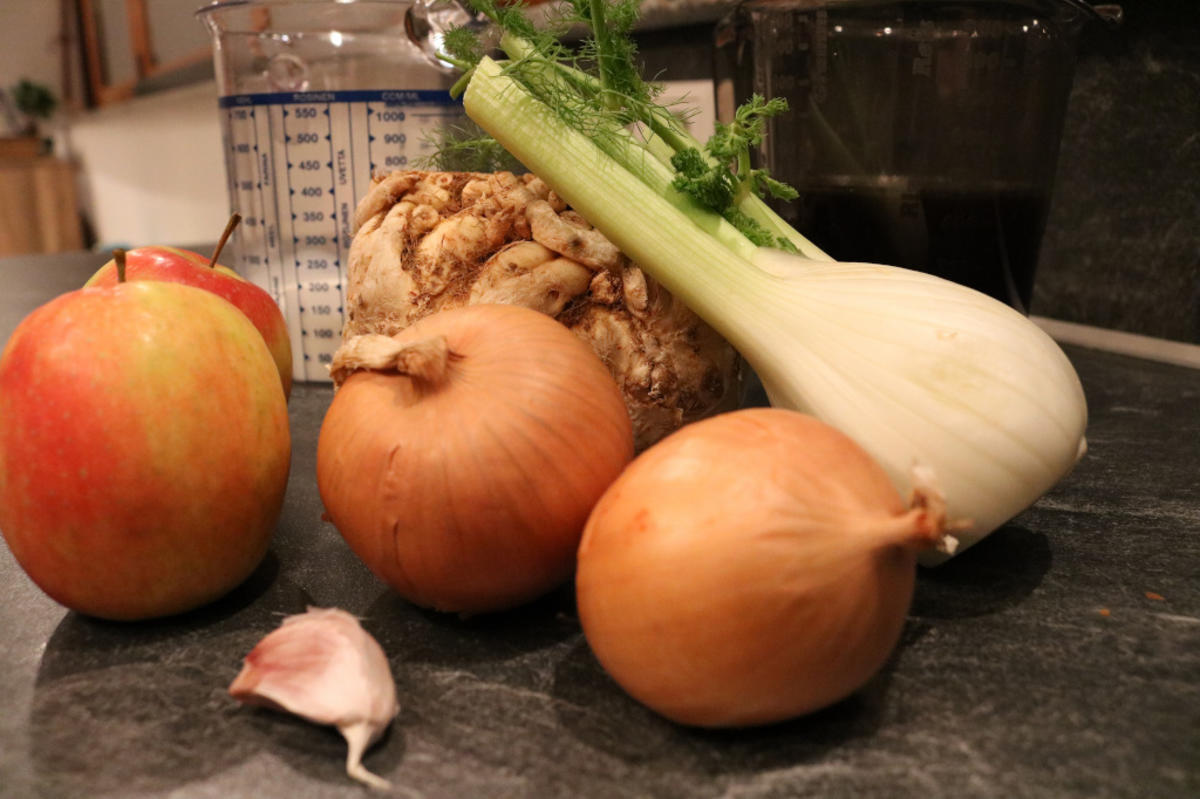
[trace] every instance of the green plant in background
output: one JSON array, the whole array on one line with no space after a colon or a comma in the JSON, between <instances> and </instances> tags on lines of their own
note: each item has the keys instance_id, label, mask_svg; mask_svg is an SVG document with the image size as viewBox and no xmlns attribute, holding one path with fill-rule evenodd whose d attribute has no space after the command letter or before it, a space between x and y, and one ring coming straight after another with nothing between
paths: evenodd
<instances>
[{"instance_id":1,"label":"green plant in background","mask_svg":"<svg viewBox=\"0 0 1200 799\"><path fill-rule=\"evenodd\" d=\"M37 136L39 121L49 120L58 106L58 100L52 91L45 86L23 78L9 90L13 105L24 118L24 123L21 131L22 135Z\"/></svg>"}]
</instances>

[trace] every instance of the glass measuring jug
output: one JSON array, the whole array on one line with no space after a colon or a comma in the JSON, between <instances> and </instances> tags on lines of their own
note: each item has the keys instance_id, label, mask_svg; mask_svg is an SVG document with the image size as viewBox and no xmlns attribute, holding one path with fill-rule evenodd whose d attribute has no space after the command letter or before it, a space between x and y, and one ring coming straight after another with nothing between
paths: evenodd
<instances>
[{"instance_id":1,"label":"glass measuring jug","mask_svg":"<svg viewBox=\"0 0 1200 799\"><path fill-rule=\"evenodd\" d=\"M220 0L196 12L212 34L230 205L244 219L232 240L232 267L269 291L283 309L292 339L295 380L329 381L327 366L341 339L344 304L344 272L354 229L354 210L375 173L407 168L429 148L428 136L438 125L462 116L461 104L447 94L457 72L435 57L439 36L452 24L471 24L470 14L451 0Z\"/></svg>"},{"instance_id":2,"label":"glass measuring jug","mask_svg":"<svg viewBox=\"0 0 1200 799\"><path fill-rule=\"evenodd\" d=\"M1096 13L1087 3L1064 0L746 0L718 27L718 115L728 120L734 106L755 93L788 99L791 112L771 120L761 157L776 176L798 188L801 198L779 209L788 221L839 260L879 262L927 271L976 288L1027 312L1030 304L1039 248L1046 220L1080 29Z\"/></svg>"}]
</instances>

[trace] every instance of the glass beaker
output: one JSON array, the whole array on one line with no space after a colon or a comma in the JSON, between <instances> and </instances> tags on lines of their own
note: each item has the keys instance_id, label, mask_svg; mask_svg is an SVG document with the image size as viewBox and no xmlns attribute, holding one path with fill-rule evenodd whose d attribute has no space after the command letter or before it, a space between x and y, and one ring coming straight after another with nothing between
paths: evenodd
<instances>
[{"instance_id":1,"label":"glass beaker","mask_svg":"<svg viewBox=\"0 0 1200 799\"><path fill-rule=\"evenodd\" d=\"M890 264L930 272L978 289L1028 313L1040 244L1046 220L1080 29L1096 11L1076 0L746 0L718 26L718 113L727 122L734 107L754 93L788 99L790 112L771 120L760 157L774 175L798 188L801 199L777 208L790 223L837 259Z\"/></svg>"},{"instance_id":2,"label":"glass beaker","mask_svg":"<svg viewBox=\"0 0 1200 799\"><path fill-rule=\"evenodd\" d=\"M232 240L232 266L245 277L266 288L283 308L292 338L295 380L329 381L327 365L340 342L344 307L344 270L353 234L354 210L376 172L407 168L429 147L428 137L439 124L462 116L461 103L451 99L447 90L458 77L455 70L435 57L440 35L452 24L472 24L473 18L453 0L221 0L196 11L212 35L231 209L244 219Z\"/></svg>"}]
</instances>

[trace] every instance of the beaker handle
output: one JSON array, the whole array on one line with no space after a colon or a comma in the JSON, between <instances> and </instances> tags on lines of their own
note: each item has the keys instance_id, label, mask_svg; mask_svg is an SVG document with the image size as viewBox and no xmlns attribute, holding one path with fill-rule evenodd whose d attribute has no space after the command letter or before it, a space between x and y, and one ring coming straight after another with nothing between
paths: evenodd
<instances>
[{"instance_id":1,"label":"beaker handle","mask_svg":"<svg viewBox=\"0 0 1200 799\"><path fill-rule=\"evenodd\" d=\"M406 19L406 29L410 38L431 62L444 69L449 69L450 65L438 56L441 40L445 32L454 27L477 27L482 30L488 24L486 18L469 10L466 5L458 0L413 0Z\"/></svg>"},{"instance_id":2,"label":"beaker handle","mask_svg":"<svg viewBox=\"0 0 1200 799\"><path fill-rule=\"evenodd\" d=\"M1123 20L1123 9L1120 5L1107 3L1094 5L1086 0L1060 0L1063 2L1083 12L1087 15L1111 27L1115 27L1121 24Z\"/></svg>"}]
</instances>

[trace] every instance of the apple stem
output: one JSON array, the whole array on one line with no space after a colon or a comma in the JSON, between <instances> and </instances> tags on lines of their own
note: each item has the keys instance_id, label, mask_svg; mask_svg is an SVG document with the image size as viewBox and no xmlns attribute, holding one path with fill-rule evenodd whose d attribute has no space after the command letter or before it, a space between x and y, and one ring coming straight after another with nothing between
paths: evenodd
<instances>
[{"instance_id":1,"label":"apple stem","mask_svg":"<svg viewBox=\"0 0 1200 799\"><path fill-rule=\"evenodd\" d=\"M113 257L115 262L117 274L117 279L118 283L122 283L126 282L126 250L118 248L113 250Z\"/></svg>"},{"instance_id":2,"label":"apple stem","mask_svg":"<svg viewBox=\"0 0 1200 799\"><path fill-rule=\"evenodd\" d=\"M223 233L218 242L208 265L210 269L216 266L219 256L228 240L241 220L240 214L234 212L229 219Z\"/></svg>"}]
</instances>

